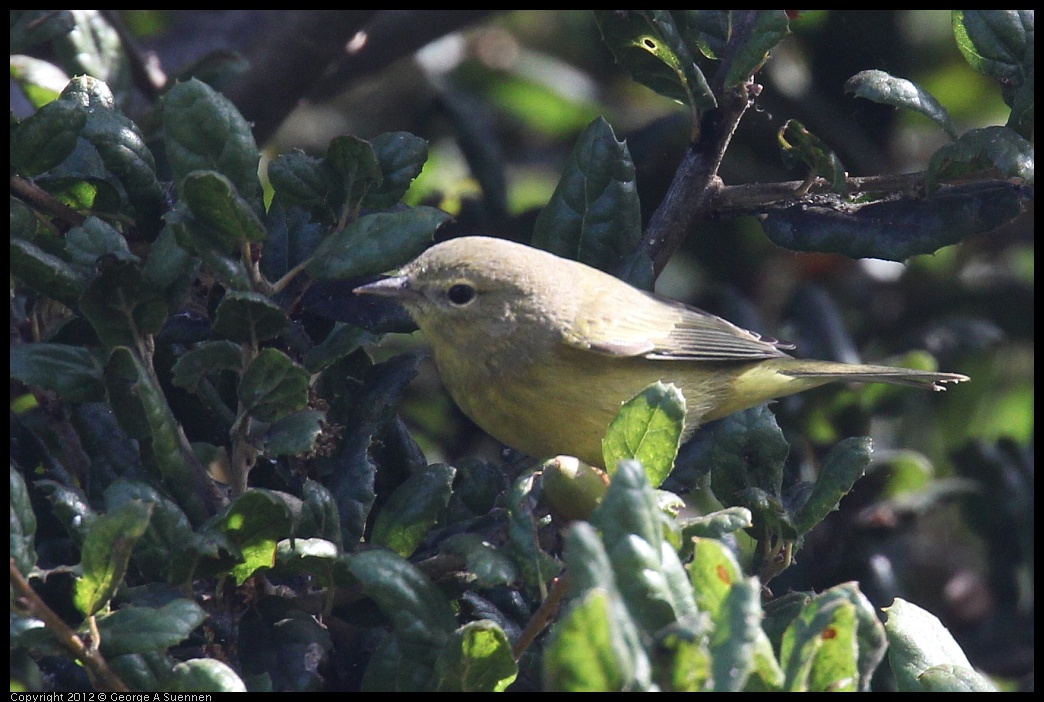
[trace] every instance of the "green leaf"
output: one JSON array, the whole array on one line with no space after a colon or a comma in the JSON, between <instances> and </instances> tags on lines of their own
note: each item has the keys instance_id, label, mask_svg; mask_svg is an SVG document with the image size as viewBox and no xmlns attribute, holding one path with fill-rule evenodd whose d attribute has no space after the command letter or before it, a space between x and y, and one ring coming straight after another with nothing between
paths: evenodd
<instances>
[{"instance_id":1,"label":"green leaf","mask_svg":"<svg viewBox=\"0 0 1044 702\"><path fill-rule=\"evenodd\" d=\"M105 390L101 367L91 352L82 347L45 343L12 346L10 350L10 376L30 385L56 391L66 402L98 402L105 398Z\"/></svg>"},{"instance_id":2,"label":"green leaf","mask_svg":"<svg viewBox=\"0 0 1044 702\"><path fill-rule=\"evenodd\" d=\"M900 598L896 598L890 607L884 608L887 615L885 630L889 641L888 657L899 691L920 691L929 689L929 685L938 686L945 671L939 666L951 666L950 671L962 671L959 675L947 676L954 685L960 680L978 680L978 689L994 690L992 683L975 672L963 651L950 633L934 615L919 607Z\"/></svg>"},{"instance_id":3,"label":"green leaf","mask_svg":"<svg viewBox=\"0 0 1044 702\"><path fill-rule=\"evenodd\" d=\"M173 693L230 692L247 692L246 687L233 669L226 664L215 659L207 659L199 658L179 663L172 670L167 689Z\"/></svg>"},{"instance_id":4,"label":"green leaf","mask_svg":"<svg viewBox=\"0 0 1044 702\"><path fill-rule=\"evenodd\" d=\"M179 192L186 177L193 171L206 170L217 171L231 181L239 195L260 211L260 184L258 177L259 152L249 124L229 100L202 82L194 79L174 85L163 97L162 110L165 146Z\"/></svg>"},{"instance_id":5,"label":"green leaf","mask_svg":"<svg viewBox=\"0 0 1044 702\"><path fill-rule=\"evenodd\" d=\"M856 691L859 680L856 661L855 606L842 598L825 594L812 599L785 631L781 646L780 660L786 673L785 691L793 692Z\"/></svg>"},{"instance_id":6,"label":"green leaf","mask_svg":"<svg viewBox=\"0 0 1044 702\"><path fill-rule=\"evenodd\" d=\"M230 292L223 297L217 309L212 332L215 338L221 338L257 346L262 342L277 337L289 324L289 318L280 306L261 293L248 292Z\"/></svg>"},{"instance_id":7,"label":"green leaf","mask_svg":"<svg viewBox=\"0 0 1044 702\"><path fill-rule=\"evenodd\" d=\"M79 548L84 542L95 520L98 516L88 502L85 494L79 488L70 488L53 481L43 480L36 483L39 488L48 501L52 512L75 546Z\"/></svg>"},{"instance_id":8,"label":"green leaf","mask_svg":"<svg viewBox=\"0 0 1044 702\"><path fill-rule=\"evenodd\" d=\"M636 248L641 236L641 213L635 182L635 169L625 142L617 141L612 129L604 118L599 117L590 124L580 136L551 199L540 213L534 226L533 245L564 257L574 259L613 273Z\"/></svg>"},{"instance_id":9,"label":"green leaf","mask_svg":"<svg viewBox=\"0 0 1044 702\"><path fill-rule=\"evenodd\" d=\"M243 553L244 561L233 568L232 573L240 586L259 568L270 568L275 564L276 548L279 541L291 535L292 518L286 502L275 493L265 490L249 489L227 507L218 521L219 527Z\"/></svg>"},{"instance_id":10,"label":"green leaf","mask_svg":"<svg viewBox=\"0 0 1044 702\"><path fill-rule=\"evenodd\" d=\"M162 293L145 275L141 266L134 262L105 259L98 261L99 273L88 285L80 301L80 309L93 327L102 343L110 347L125 346L140 348L145 344L145 338L155 334L161 329L169 314L167 303Z\"/></svg>"},{"instance_id":11,"label":"green leaf","mask_svg":"<svg viewBox=\"0 0 1044 702\"><path fill-rule=\"evenodd\" d=\"M19 239L10 239L10 271L12 276L21 283L43 295L62 303L69 307L75 307L85 283L80 274L62 258L46 252L33 243Z\"/></svg>"},{"instance_id":12,"label":"green leaf","mask_svg":"<svg viewBox=\"0 0 1044 702\"><path fill-rule=\"evenodd\" d=\"M616 575L617 587L630 614L643 632L650 635L667 624L687 616L695 616L696 608L688 578L675 551L663 538L664 517L640 463L632 460L621 462L603 501L592 516L592 524L602 531L604 543Z\"/></svg>"},{"instance_id":13,"label":"green leaf","mask_svg":"<svg viewBox=\"0 0 1044 702\"><path fill-rule=\"evenodd\" d=\"M683 542L687 542L691 539L696 537L703 538L720 539L736 531L750 527L752 518L750 510L739 506L716 511L703 516L685 520L682 524L682 530Z\"/></svg>"},{"instance_id":14,"label":"green leaf","mask_svg":"<svg viewBox=\"0 0 1044 702\"><path fill-rule=\"evenodd\" d=\"M232 370L240 374L243 369L243 351L241 346L230 341L208 341L182 355L174 364L171 371L171 378L174 385L191 392L199 392L200 385L209 374L225 370Z\"/></svg>"},{"instance_id":15,"label":"green leaf","mask_svg":"<svg viewBox=\"0 0 1044 702\"><path fill-rule=\"evenodd\" d=\"M10 474L10 554L12 560L22 575L26 575L35 567L37 558L34 545L37 524L35 514L30 503L28 489L22 476L12 463L9 468Z\"/></svg>"},{"instance_id":16,"label":"green leaf","mask_svg":"<svg viewBox=\"0 0 1044 702\"><path fill-rule=\"evenodd\" d=\"M123 608L99 620L98 625L101 636L101 653L109 658L146 651L164 650L183 642L206 618L206 612L192 600L176 599L159 608L135 606Z\"/></svg>"},{"instance_id":17,"label":"green leaf","mask_svg":"<svg viewBox=\"0 0 1044 702\"><path fill-rule=\"evenodd\" d=\"M766 61L768 54L789 32L789 20L784 10L675 10L670 11L686 44L693 53L698 51L707 57L723 61L725 72L723 86L728 89L746 82Z\"/></svg>"},{"instance_id":18,"label":"green leaf","mask_svg":"<svg viewBox=\"0 0 1044 702\"><path fill-rule=\"evenodd\" d=\"M518 671L507 636L501 628L493 622L484 620L470 622L453 633L440 655L436 667L438 678L437 691L456 692L502 692L515 680Z\"/></svg>"},{"instance_id":19,"label":"green leaf","mask_svg":"<svg viewBox=\"0 0 1044 702\"><path fill-rule=\"evenodd\" d=\"M243 410L261 421L271 422L279 419L306 406L308 399L309 376L307 372L282 352L271 347L261 350L242 375L237 393Z\"/></svg>"},{"instance_id":20,"label":"green leaf","mask_svg":"<svg viewBox=\"0 0 1044 702\"><path fill-rule=\"evenodd\" d=\"M930 187L935 187L938 182L948 180L959 180L962 176L975 174L992 168L1000 172L1003 176L1021 178L1028 184L1034 183L1034 145L1009 128L993 126L967 132L954 142L939 149L932 156L929 166Z\"/></svg>"},{"instance_id":21,"label":"green leaf","mask_svg":"<svg viewBox=\"0 0 1044 702\"><path fill-rule=\"evenodd\" d=\"M320 279L344 279L393 270L412 260L429 246L436 230L450 218L446 212L430 207L418 207L393 213L375 213L363 217L325 239L318 247L307 269L309 274Z\"/></svg>"},{"instance_id":22,"label":"green leaf","mask_svg":"<svg viewBox=\"0 0 1044 702\"><path fill-rule=\"evenodd\" d=\"M711 678L711 660L709 648L709 620L705 615L675 623L658 632L651 647L655 680L662 691L677 692L700 692L706 689Z\"/></svg>"},{"instance_id":23,"label":"green leaf","mask_svg":"<svg viewBox=\"0 0 1044 702\"><path fill-rule=\"evenodd\" d=\"M679 447L685 419L685 400L680 390L674 385L656 382L625 403L609 427L602 444L604 463L611 476L615 471L618 462L627 459L637 459L641 462L653 487L658 487L671 471Z\"/></svg>"},{"instance_id":24,"label":"green leaf","mask_svg":"<svg viewBox=\"0 0 1044 702\"><path fill-rule=\"evenodd\" d=\"M625 690L627 664L624 651L614 644L613 621L608 592L597 590L591 590L569 606L555 627L544 653L544 685L551 691L596 692Z\"/></svg>"},{"instance_id":25,"label":"green leaf","mask_svg":"<svg viewBox=\"0 0 1044 702\"><path fill-rule=\"evenodd\" d=\"M755 652L758 641L765 635L761 629L760 583L754 578L737 580L730 588L717 613L713 618L714 626L709 643L714 691L741 691L755 667Z\"/></svg>"},{"instance_id":26,"label":"green leaf","mask_svg":"<svg viewBox=\"0 0 1044 702\"><path fill-rule=\"evenodd\" d=\"M14 128L10 142L10 167L12 171L27 177L36 176L52 169L71 155L88 118L87 103L78 99L75 93L67 92L57 99L45 105Z\"/></svg>"},{"instance_id":27,"label":"green leaf","mask_svg":"<svg viewBox=\"0 0 1044 702\"><path fill-rule=\"evenodd\" d=\"M232 182L224 176L214 171L199 170L188 173L181 182L182 201L187 204L192 214L193 220L190 226L195 235L198 244L227 252L237 251L245 244L263 241L267 236L264 226L250 203L240 196Z\"/></svg>"},{"instance_id":28,"label":"green leaf","mask_svg":"<svg viewBox=\"0 0 1044 702\"><path fill-rule=\"evenodd\" d=\"M880 103L908 109L919 113L938 123L952 139L957 139L958 135L957 129L945 108L929 93L911 81L893 76L881 70L867 70L856 74L847 80L844 86L845 92Z\"/></svg>"},{"instance_id":29,"label":"green leaf","mask_svg":"<svg viewBox=\"0 0 1044 702\"><path fill-rule=\"evenodd\" d=\"M825 179L830 183L832 191L844 194L847 190L846 171L838 156L823 141L807 130L797 120L789 120L777 133L777 137L785 163L793 165L803 165L808 168L809 173Z\"/></svg>"},{"instance_id":30,"label":"green leaf","mask_svg":"<svg viewBox=\"0 0 1044 702\"><path fill-rule=\"evenodd\" d=\"M795 510L793 517L793 524L800 534L806 533L823 520L829 512L836 510L841 499L850 492L854 484L865 472L871 458L872 443L869 437L851 437L836 444L825 458L817 480L806 501Z\"/></svg>"},{"instance_id":31,"label":"green leaf","mask_svg":"<svg viewBox=\"0 0 1044 702\"><path fill-rule=\"evenodd\" d=\"M621 11L604 10L595 12L595 18L604 40L618 63L626 68L634 80L667 97L689 106L694 110L705 111L716 107L717 103L704 75L696 65L689 49L682 40L672 17L667 10L631 10Z\"/></svg>"},{"instance_id":32,"label":"green leaf","mask_svg":"<svg viewBox=\"0 0 1044 702\"><path fill-rule=\"evenodd\" d=\"M405 557L410 556L437 521L440 514L447 504L451 493L453 480L456 473L455 469L445 464L432 464L422 471L411 476L396 488L378 515L373 528L371 543L377 546L383 546Z\"/></svg>"},{"instance_id":33,"label":"green leaf","mask_svg":"<svg viewBox=\"0 0 1044 702\"><path fill-rule=\"evenodd\" d=\"M382 177L380 184L368 191L362 202L363 206L379 210L388 208L399 202L409 189L413 181L420 173L427 159L428 153L427 141L408 132L391 132L381 134L370 141L377 160Z\"/></svg>"},{"instance_id":34,"label":"green leaf","mask_svg":"<svg viewBox=\"0 0 1044 702\"><path fill-rule=\"evenodd\" d=\"M73 597L77 609L86 616L93 615L107 605L122 583L131 554L138 539L145 533L152 511L152 504L137 501L132 501L95 519L89 528L81 554L81 566L83 574L76 580Z\"/></svg>"},{"instance_id":35,"label":"green leaf","mask_svg":"<svg viewBox=\"0 0 1044 702\"><path fill-rule=\"evenodd\" d=\"M238 641L238 653L242 673L253 688L261 675L267 682L262 689L290 692L319 690L324 681L319 671L328 664L327 657L334 647L331 635L327 628L320 623L314 615L297 608L289 598L268 597L261 598L243 613L240 623Z\"/></svg>"}]
</instances>

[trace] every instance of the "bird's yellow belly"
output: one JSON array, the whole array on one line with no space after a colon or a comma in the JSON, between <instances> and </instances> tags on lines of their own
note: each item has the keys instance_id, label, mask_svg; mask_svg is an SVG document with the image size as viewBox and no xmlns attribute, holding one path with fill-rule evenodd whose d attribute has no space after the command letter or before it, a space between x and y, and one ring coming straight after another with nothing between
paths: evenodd
<instances>
[{"instance_id":1,"label":"bird's yellow belly","mask_svg":"<svg viewBox=\"0 0 1044 702\"><path fill-rule=\"evenodd\" d=\"M602 465L602 440L608 427L624 403L656 381L675 383L686 398L686 437L701 422L701 418L726 394L734 378L749 364L728 364L736 373L706 372L696 364L684 361L651 363L646 359L614 359L572 349L564 349L552 363L543 362L538 373L524 363L512 362L510 373L478 372L473 361L470 366L439 362L440 372L451 395L463 411L488 433L507 445L539 458L568 454L595 465ZM578 361L575 354L584 354Z\"/></svg>"}]
</instances>

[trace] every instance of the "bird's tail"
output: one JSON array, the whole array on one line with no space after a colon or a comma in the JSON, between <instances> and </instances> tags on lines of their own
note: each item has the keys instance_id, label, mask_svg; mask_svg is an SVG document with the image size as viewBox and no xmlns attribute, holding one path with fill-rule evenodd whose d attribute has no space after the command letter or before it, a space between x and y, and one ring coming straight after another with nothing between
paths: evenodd
<instances>
[{"instance_id":1,"label":"bird's tail","mask_svg":"<svg viewBox=\"0 0 1044 702\"><path fill-rule=\"evenodd\" d=\"M822 361L811 363L807 366L784 367L777 369L780 373L796 378L816 378L846 382L872 382L898 384L931 389L938 391L946 390L945 384L969 381L968 377L961 374L925 371L887 366L835 363Z\"/></svg>"}]
</instances>

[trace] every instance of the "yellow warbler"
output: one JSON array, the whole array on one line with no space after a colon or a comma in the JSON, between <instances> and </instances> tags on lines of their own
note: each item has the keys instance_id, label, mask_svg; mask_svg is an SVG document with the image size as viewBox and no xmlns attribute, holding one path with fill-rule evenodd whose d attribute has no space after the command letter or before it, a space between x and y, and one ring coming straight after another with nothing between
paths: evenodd
<instances>
[{"instance_id":1,"label":"yellow warbler","mask_svg":"<svg viewBox=\"0 0 1044 702\"><path fill-rule=\"evenodd\" d=\"M797 359L783 352L778 342L764 339L717 316L635 288L600 270L524 245L494 238L464 237L434 245L393 277L357 288L356 292L394 298L405 307L433 348L435 362L445 385L460 409L488 433L509 446L541 458L566 453L594 465L602 465L602 438L622 404L658 380L680 387L686 400L685 439L701 424L764 402L834 381L885 382L943 390L942 383L968 380L959 374Z\"/></svg>"}]
</instances>

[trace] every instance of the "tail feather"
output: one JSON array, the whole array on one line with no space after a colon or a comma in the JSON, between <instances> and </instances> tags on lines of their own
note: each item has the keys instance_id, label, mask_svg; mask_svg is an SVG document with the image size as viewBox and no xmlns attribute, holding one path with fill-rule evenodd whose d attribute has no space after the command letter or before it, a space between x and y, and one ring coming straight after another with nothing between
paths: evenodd
<instances>
[{"instance_id":1,"label":"tail feather","mask_svg":"<svg viewBox=\"0 0 1044 702\"><path fill-rule=\"evenodd\" d=\"M779 372L792 377L810 377L827 378L845 382L872 382L897 384L923 388L930 388L936 391L946 390L945 384L969 381L968 377L960 374L940 372L933 372L884 366L837 364L817 364L814 369L803 369L781 368Z\"/></svg>"}]
</instances>

